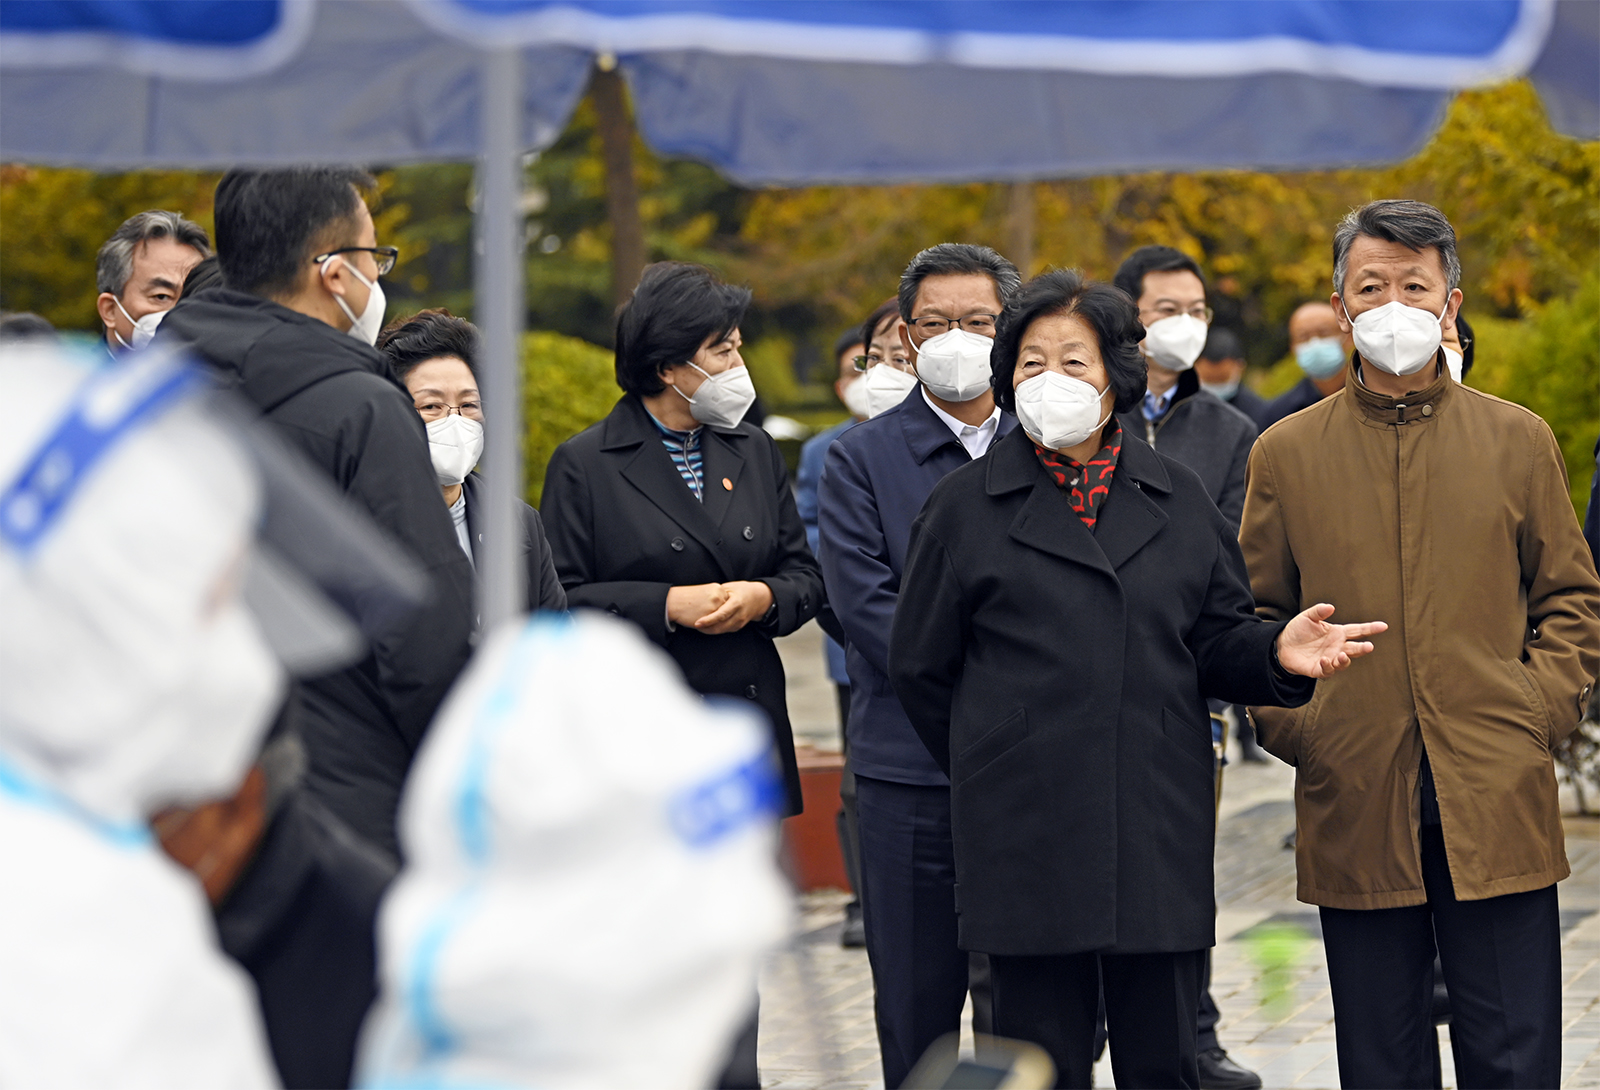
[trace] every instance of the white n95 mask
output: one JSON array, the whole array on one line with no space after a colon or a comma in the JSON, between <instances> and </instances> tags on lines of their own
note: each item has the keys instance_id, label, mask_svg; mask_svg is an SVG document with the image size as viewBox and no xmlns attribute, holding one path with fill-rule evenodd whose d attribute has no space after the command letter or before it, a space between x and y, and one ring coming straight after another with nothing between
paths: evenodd
<instances>
[{"instance_id":1,"label":"white n95 mask","mask_svg":"<svg viewBox=\"0 0 1600 1090\"><path fill-rule=\"evenodd\" d=\"M168 311L164 310L151 312L136 320L128 313L119 300L114 299L118 308L132 325L131 341L124 341L113 326L110 331L125 348L137 350L148 345Z\"/></svg>"},{"instance_id":2,"label":"white n95 mask","mask_svg":"<svg viewBox=\"0 0 1600 1090\"><path fill-rule=\"evenodd\" d=\"M347 335L373 346L382 328L386 305L386 298L380 284L375 280L369 280L346 259L343 266L361 282L369 288L369 298L360 316L356 315L341 295L334 294L335 301L352 323ZM324 261L320 267L324 273L329 266L329 261Z\"/></svg>"},{"instance_id":3,"label":"white n95 mask","mask_svg":"<svg viewBox=\"0 0 1600 1090\"><path fill-rule=\"evenodd\" d=\"M864 388L868 410L865 415L869 418L874 417L901 403L918 384L917 376L886 364L879 364L868 370L863 378L854 384Z\"/></svg>"},{"instance_id":4,"label":"white n95 mask","mask_svg":"<svg viewBox=\"0 0 1600 1090\"><path fill-rule=\"evenodd\" d=\"M1442 340L1442 320L1448 306L1438 314L1395 300L1351 318L1355 345L1363 360L1386 372L1398 376L1405 376L1418 372L1435 357Z\"/></svg>"},{"instance_id":5,"label":"white n95 mask","mask_svg":"<svg viewBox=\"0 0 1600 1090\"><path fill-rule=\"evenodd\" d=\"M957 327L924 341L918 350L916 375L932 394L944 400L958 403L972 400L990 388L992 377L991 354L994 343L993 339ZM881 364L874 371L883 369Z\"/></svg>"},{"instance_id":6,"label":"white n95 mask","mask_svg":"<svg viewBox=\"0 0 1600 1090\"><path fill-rule=\"evenodd\" d=\"M1016 415L1026 434L1036 443L1048 449L1059 451L1080 444L1095 434L1109 418L1112 410L1101 411L1101 402L1105 392L1097 390L1088 382L1053 371L1045 371L1026 380L1017 387L1015 393Z\"/></svg>"},{"instance_id":7,"label":"white n95 mask","mask_svg":"<svg viewBox=\"0 0 1600 1090\"><path fill-rule=\"evenodd\" d=\"M848 411L855 417L864 419L872 415L868 390L866 386L866 374L854 379L845 386L841 399Z\"/></svg>"},{"instance_id":8,"label":"white n95 mask","mask_svg":"<svg viewBox=\"0 0 1600 1090\"><path fill-rule=\"evenodd\" d=\"M483 425L458 413L452 413L426 425L431 460L434 466L438 483L445 486L461 484L481 458L484 445Z\"/></svg>"},{"instance_id":9,"label":"white n95 mask","mask_svg":"<svg viewBox=\"0 0 1600 1090\"><path fill-rule=\"evenodd\" d=\"M746 366L734 366L713 376L691 362L690 366L706 377L692 396L685 395L676 386L672 387L689 403L691 416L701 424L726 428L736 427L755 401L756 392Z\"/></svg>"},{"instance_id":10,"label":"white n95 mask","mask_svg":"<svg viewBox=\"0 0 1600 1090\"><path fill-rule=\"evenodd\" d=\"M1446 346L1443 350L1445 356L1446 366L1453 380L1458 383L1462 381L1462 374L1464 362L1464 358L1462 354Z\"/></svg>"},{"instance_id":11,"label":"white n95 mask","mask_svg":"<svg viewBox=\"0 0 1600 1090\"><path fill-rule=\"evenodd\" d=\"M1208 325L1202 320L1185 313L1157 320L1146 327L1146 336L1142 346L1145 354L1158 365L1170 371L1184 371L1190 369L1203 351L1208 332Z\"/></svg>"}]
</instances>

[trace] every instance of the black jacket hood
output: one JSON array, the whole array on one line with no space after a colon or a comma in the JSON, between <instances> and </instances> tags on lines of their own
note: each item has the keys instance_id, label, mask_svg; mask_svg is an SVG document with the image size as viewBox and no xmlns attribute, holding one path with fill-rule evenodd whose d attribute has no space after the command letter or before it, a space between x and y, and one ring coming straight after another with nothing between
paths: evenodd
<instances>
[{"instance_id":1,"label":"black jacket hood","mask_svg":"<svg viewBox=\"0 0 1600 1090\"><path fill-rule=\"evenodd\" d=\"M312 385L343 372L364 371L395 382L386 360L377 350L318 320L261 297L223 288L213 288L182 300L161 323L157 340L186 343L210 361L225 385L244 388L245 395L265 412Z\"/></svg>"}]
</instances>

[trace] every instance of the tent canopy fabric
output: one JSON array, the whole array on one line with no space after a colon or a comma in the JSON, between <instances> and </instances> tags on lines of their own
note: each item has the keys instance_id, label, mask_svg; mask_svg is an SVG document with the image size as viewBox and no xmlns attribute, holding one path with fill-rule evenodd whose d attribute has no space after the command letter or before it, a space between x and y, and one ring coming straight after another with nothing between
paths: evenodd
<instances>
[{"instance_id":1,"label":"tent canopy fabric","mask_svg":"<svg viewBox=\"0 0 1600 1090\"><path fill-rule=\"evenodd\" d=\"M633 88L640 130L663 153L699 157L749 185L1044 177L1164 168L1239 167L1299 169L1393 161L1425 143L1454 89L1533 71L1558 122L1576 135L1600 137L1600 5L1581 0L1080 0L1071 3L947 0L323 0L0 0L0 154L7 159L111 167L324 161L400 162L469 158L481 152L482 51L515 48L521 57L522 150L542 149L557 137L580 96L593 54L615 54Z\"/></svg>"}]
</instances>

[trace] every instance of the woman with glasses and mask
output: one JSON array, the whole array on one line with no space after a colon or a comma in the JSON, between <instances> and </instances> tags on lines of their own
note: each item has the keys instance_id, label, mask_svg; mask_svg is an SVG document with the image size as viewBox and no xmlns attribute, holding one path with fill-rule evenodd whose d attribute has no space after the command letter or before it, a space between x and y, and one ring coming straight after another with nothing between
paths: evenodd
<instances>
[{"instance_id":1,"label":"woman with glasses and mask","mask_svg":"<svg viewBox=\"0 0 1600 1090\"><path fill-rule=\"evenodd\" d=\"M391 323L379 336L377 346L411 396L427 430L431 460L464 553L475 562L483 546L484 520L481 512L487 493L475 468L484 448L484 416L476 375L480 338L476 327L442 309L429 309ZM558 579L540 515L523 502L523 553L526 565L526 610L566 610L566 595Z\"/></svg>"},{"instance_id":2,"label":"woman with glasses and mask","mask_svg":"<svg viewBox=\"0 0 1600 1090\"><path fill-rule=\"evenodd\" d=\"M896 298L889 298L864 321L861 332L865 346L864 354L855 358L855 367L863 375L852 388L861 411L856 414L870 419L900 403L918 384L902 331L905 327Z\"/></svg>"},{"instance_id":3,"label":"woman with glasses and mask","mask_svg":"<svg viewBox=\"0 0 1600 1090\"><path fill-rule=\"evenodd\" d=\"M1237 536L1195 475L1124 427L1113 411L1137 406L1145 391L1144 328L1128 295L1070 272L1051 272L1025 285L1003 309L991 359L995 399L1020 422L984 458L950 472L935 488L913 527L889 649L891 681L914 728L949 780L961 947L990 955L994 1034L1037 1042L1053 1056L1061 1087L1089 1087L1101 981L1117 1087L1198 1087L1196 1012L1206 949L1214 944L1213 856L1215 771L1206 697L1254 705L1302 705L1313 695L1313 683L1373 649L1363 639L1386 626L1327 624L1333 607L1319 604L1283 624L1258 620Z\"/></svg>"}]
</instances>

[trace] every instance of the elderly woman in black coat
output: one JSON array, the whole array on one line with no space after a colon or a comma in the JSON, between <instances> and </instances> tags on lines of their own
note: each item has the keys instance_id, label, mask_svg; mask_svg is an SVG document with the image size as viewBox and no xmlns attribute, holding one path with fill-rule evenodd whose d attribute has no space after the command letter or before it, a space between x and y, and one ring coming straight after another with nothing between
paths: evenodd
<instances>
[{"instance_id":1,"label":"elderly woman in black coat","mask_svg":"<svg viewBox=\"0 0 1600 1090\"><path fill-rule=\"evenodd\" d=\"M961 944L992 956L995 1033L1038 1042L1052 1054L1062 1086L1089 1086L1099 986L1103 983L1116 1084L1121 1087L1197 1087L1196 1016L1204 951L1214 944L1214 759L1206 697L1247 704L1296 706L1310 699L1314 683L1372 649L1362 638L1385 626L1328 624L1333 607L1321 604L1284 625L1257 619L1236 535L1192 472L1120 429L1113 411L1137 405L1146 385L1136 307L1120 290L1054 271L1027 284L1002 313L992 357L995 397L1021 424L982 460L952 473L935 489L914 526L891 641L890 678L914 726L950 779Z\"/></svg>"},{"instance_id":2,"label":"elderly woman in black coat","mask_svg":"<svg viewBox=\"0 0 1600 1090\"><path fill-rule=\"evenodd\" d=\"M571 608L599 608L629 619L673 656L694 690L751 700L769 717L786 790L786 816L801 811L800 786L785 695L785 676L773 638L793 632L818 612L824 600L820 568L809 550L780 450L763 429L741 421L756 396L739 351L741 321L751 296L748 289L725 285L700 266L665 262L649 266L617 318L615 371L624 395L606 418L558 446L548 465L541 506L557 572Z\"/></svg>"}]
</instances>

